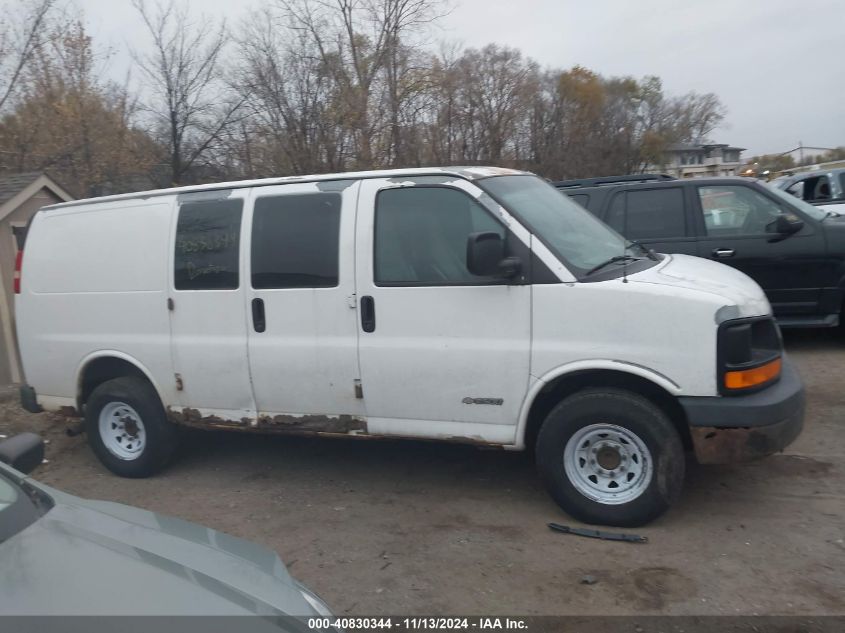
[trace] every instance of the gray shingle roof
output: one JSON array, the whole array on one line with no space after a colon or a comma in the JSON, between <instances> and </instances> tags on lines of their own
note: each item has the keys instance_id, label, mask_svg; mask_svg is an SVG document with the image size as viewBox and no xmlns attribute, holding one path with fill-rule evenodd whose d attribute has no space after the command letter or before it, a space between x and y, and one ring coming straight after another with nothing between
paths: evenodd
<instances>
[{"instance_id":1,"label":"gray shingle roof","mask_svg":"<svg viewBox=\"0 0 845 633\"><path fill-rule=\"evenodd\" d=\"M41 176L43 172L25 172L27 173L9 174L0 174L0 206L11 199Z\"/></svg>"}]
</instances>

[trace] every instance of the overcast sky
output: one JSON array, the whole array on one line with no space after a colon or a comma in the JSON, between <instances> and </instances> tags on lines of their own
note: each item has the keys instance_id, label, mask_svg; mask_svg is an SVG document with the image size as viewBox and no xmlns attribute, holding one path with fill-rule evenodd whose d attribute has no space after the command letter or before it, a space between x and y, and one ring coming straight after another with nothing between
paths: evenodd
<instances>
[{"instance_id":1,"label":"overcast sky","mask_svg":"<svg viewBox=\"0 0 845 633\"><path fill-rule=\"evenodd\" d=\"M714 139L749 149L744 155L787 151L798 145L828 147L845 145L845 0L710 0L703 2L668 0L453 0L453 9L433 35L435 40L457 41L476 48L492 42L517 48L546 67L566 68L579 64L605 75L660 76L669 95L692 91L717 93L729 111L724 125L713 134ZM130 0L73 0L82 9L95 40L118 51L110 64L110 73L124 75L128 65L127 47L142 47L146 40ZM256 2L248 0L180 0L207 14L225 16L234 25Z\"/></svg>"}]
</instances>

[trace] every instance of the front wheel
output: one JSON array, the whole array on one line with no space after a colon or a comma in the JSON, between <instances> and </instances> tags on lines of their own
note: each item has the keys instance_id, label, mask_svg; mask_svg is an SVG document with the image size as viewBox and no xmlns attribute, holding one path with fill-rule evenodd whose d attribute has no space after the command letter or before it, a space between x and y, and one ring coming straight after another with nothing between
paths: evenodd
<instances>
[{"instance_id":1,"label":"front wheel","mask_svg":"<svg viewBox=\"0 0 845 633\"><path fill-rule=\"evenodd\" d=\"M85 410L86 428L89 444L102 463L111 471L119 476L136 478L150 476L162 468L168 462L176 447L178 437L177 430L166 418L164 410L156 392L148 382L138 377L129 376L109 380L96 387L87 401Z\"/></svg>"},{"instance_id":2,"label":"front wheel","mask_svg":"<svg viewBox=\"0 0 845 633\"><path fill-rule=\"evenodd\" d=\"M585 389L564 399L549 413L539 432L536 447L537 462L541 477L553 498L570 515L587 523L629 527L645 524L663 513L678 497L682 488L685 465L683 447L677 431L662 409L640 395L620 389Z\"/></svg>"}]
</instances>

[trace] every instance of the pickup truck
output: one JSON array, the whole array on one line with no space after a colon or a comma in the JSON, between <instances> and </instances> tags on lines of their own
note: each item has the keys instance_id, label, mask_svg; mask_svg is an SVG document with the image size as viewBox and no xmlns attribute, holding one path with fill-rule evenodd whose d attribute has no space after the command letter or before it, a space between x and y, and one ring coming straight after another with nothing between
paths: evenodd
<instances>
[{"instance_id":1,"label":"pickup truck","mask_svg":"<svg viewBox=\"0 0 845 633\"><path fill-rule=\"evenodd\" d=\"M841 215L845 214L845 168L837 169L808 171L776 179L771 184L812 205Z\"/></svg>"}]
</instances>

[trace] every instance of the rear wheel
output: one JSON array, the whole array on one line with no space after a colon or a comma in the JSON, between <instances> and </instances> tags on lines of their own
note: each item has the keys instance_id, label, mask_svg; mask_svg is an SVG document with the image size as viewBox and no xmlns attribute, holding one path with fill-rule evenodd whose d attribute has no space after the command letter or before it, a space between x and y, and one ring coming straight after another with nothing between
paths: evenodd
<instances>
[{"instance_id":1,"label":"rear wheel","mask_svg":"<svg viewBox=\"0 0 845 633\"><path fill-rule=\"evenodd\" d=\"M139 478L151 475L163 468L172 456L177 444L178 435L176 427L167 420L163 407L153 387L145 380L138 377L130 376L109 380L96 387L89 398L85 408L86 428L89 444L102 463L115 474L125 477Z\"/></svg>"},{"instance_id":2,"label":"rear wheel","mask_svg":"<svg viewBox=\"0 0 845 633\"><path fill-rule=\"evenodd\" d=\"M584 522L620 526L642 525L662 514L678 497L682 488L685 464L682 444L677 431L662 409L640 395L620 389L585 389L564 399L548 415L539 432L536 447L537 464L544 483L555 500L567 513Z\"/></svg>"}]
</instances>

